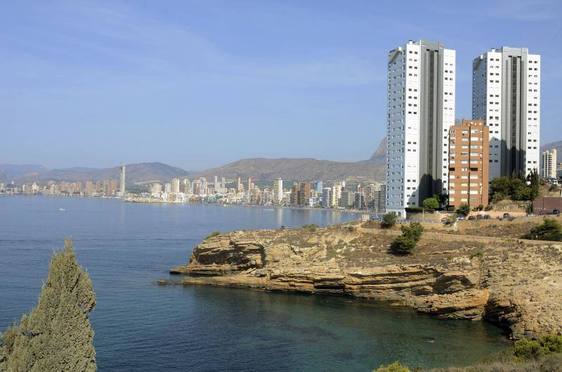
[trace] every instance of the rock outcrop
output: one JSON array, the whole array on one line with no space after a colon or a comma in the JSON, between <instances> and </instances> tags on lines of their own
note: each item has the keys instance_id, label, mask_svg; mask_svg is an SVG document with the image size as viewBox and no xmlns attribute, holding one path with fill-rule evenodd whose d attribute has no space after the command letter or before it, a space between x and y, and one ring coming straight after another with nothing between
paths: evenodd
<instances>
[{"instance_id":1,"label":"rock outcrop","mask_svg":"<svg viewBox=\"0 0 562 372\"><path fill-rule=\"evenodd\" d=\"M194 248L189 264L172 269L171 273L186 274L181 283L254 288L267 290L342 295L387 302L394 305L407 306L421 312L444 318L479 320L485 318L510 330L514 338L562 332L562 246L534 242L454 235L431 232L425 233L415 254L407 256L395 256L387 252L390 244L399 231L366 228L356 224L317 229L295 229L234 232L209 238Z\"/></svg>"},{"instance_id":2,"label":"rock outcrop","mask_svg":"<svg viewBox=\"0 0 562 372\"><path fill-rule=\"evenodd\" d=\"M95 350L93 344L93 332L88 317L95 305L95 296L89 276L77 263L70 241L65 241L65 249L55 254L52 259L47 280L42 289L37 306L30 313L23 316L20 323L8 329L0 339L0 371L96 371Z\"/></svg>"}]
</instances>

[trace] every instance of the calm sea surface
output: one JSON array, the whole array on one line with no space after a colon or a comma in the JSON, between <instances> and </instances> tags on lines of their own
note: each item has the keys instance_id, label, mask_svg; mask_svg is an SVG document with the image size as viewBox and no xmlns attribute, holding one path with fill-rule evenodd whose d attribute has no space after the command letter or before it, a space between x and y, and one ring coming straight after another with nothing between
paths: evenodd
<instances>
[{"instance_id":1,"label":"calm sea surface","mask_svg":"<svg viewBox=\"0 0 562 372\"><path fill-rule=\"evenodd\" d=\"M92 315L98 364L100 371L148 371L171 370L194 371L369 371L380 364L400 360L412 366L439 366L468 364L507 346L499 330L482 322L440 321L405 310L389 309L385 306L342 298L270 293L256 291L200 287L156 286L155 280L168 277L170 267L187 261L193 246L211 231L296 226L311 223L326 225L354 219L355 215L321 211L189 205L148 205L123 203L118 200L33 197L0 197L0 330L5 328L34 306L53 251L62 247L64 237L72 237L79 261L91 275L97 297L97 305Z\"/></svg>"}]
</instances>

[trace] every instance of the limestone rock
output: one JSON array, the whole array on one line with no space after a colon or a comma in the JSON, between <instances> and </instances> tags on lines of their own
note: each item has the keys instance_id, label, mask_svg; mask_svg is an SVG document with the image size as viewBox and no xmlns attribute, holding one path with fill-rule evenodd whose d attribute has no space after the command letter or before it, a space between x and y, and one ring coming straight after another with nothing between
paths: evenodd
<instances>
[{"instance_id":1,"label":"limestone rock","mask_svg":"<svg viewBox=\"0 0 562 372\"><path fill-rule=\"evenodd\" d=\"M415 254L407 256L395 256L388 253L388 247L399 231L343 226L316 229L312 231L300 229L266 230L238 232L221 235L205 240L194 249L188 265L172 269L176 273L187 274L183 284L202 284L257 288L269 290L342 295L388 302L397 305L409 306L418 311L445 318L478 320L484 318L509 330L514 338L562 333L562 246L542 242L514 240L500 238L451 234L446 232L427 231L421 239Z\"/></svg>"}]
</instances>

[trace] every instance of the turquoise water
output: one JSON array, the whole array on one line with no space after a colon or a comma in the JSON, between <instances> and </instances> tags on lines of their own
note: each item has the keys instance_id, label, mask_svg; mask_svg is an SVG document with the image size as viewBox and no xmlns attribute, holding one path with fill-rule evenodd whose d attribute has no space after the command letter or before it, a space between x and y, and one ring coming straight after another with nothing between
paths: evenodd
<instances>
[{"instance_id":1,"label":"turquoise water","mask_svg":"<svg viewBox=\"0 0 562 372\"><path fill-rule=\"evenodd\" d=\"M53 250L62 247L64 237L73 237L79 261L91 275L97 295L97 306L92 315L99 370L104 371L145 371L168 370L197 371L368 371L382 363L400 360L412 366L426 367L468 364L507 346L498 329L482 322L441 321L406 310L390 309L386 306L334 297L309 296L207 287L156 286L156 280L168 277L167 271L170 267L187 261L193 246L212 231L301 225L311 223L325 225L353 219L355 215L311 210L270 209L195 205L147 205L122 203L117 200L29 197L0 197L0 329L4 329L33 307L48 269L48 262Z\"/></svg>"}]
</instances>

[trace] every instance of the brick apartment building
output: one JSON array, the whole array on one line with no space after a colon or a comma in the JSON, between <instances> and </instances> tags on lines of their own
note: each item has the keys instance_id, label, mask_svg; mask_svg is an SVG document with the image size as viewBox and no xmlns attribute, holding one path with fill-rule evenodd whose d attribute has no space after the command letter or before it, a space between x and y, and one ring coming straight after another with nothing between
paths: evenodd
<instances>
[{"instance_id":1,"label":"brick apartment building","mask_svg":"<svg viewBox=\"0 0 562 372\"><path fill-rule=\"evenodd\" d=\"M449 205L456 208L463 204L467 204L472 207L476 207L480 205L484 206L488 205L489 174L489 128L480 120L464 120L459 124L450 127L449 146Z\"/></svg>"}]
</instances>

